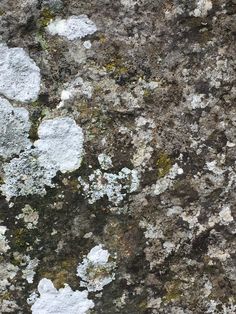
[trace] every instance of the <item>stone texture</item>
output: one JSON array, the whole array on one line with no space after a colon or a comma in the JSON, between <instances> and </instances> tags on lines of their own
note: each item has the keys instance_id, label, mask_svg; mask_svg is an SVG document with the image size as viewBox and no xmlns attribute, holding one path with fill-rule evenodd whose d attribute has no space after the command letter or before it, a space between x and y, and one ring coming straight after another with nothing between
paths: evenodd
<instances>
[{"instance_id":1,"label":"stone texture","mask_svg":"<svg viewBox=\"0 0 236 314\"><path fill-rule=\"evenodd\" d=\"M23 314L75 313L108 314L219 314L236 312L235 297L236 286L235 265L236 134L235 85L235 1L226 0L120 0L116 1L100 0L88 1L66 0L1 0L0 5L0 133L0 264L0 312Z\"/></svg>"}]
</instances>

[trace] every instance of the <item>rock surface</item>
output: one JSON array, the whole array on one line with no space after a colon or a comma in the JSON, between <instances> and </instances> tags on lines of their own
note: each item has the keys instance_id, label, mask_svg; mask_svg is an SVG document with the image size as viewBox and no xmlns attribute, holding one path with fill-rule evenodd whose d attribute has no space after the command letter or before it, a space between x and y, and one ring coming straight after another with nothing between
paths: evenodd
<instances>
[{"instance_id":1,"label":"rock surface","mask_svg":"<svg viewBox=\"0 0 236 314\"><path fill-rule=\"evenodd\" d=\"M0 278L0 313L42 314L101 314L234 314L236 310L235 296L236 286L235 252L236 182L235 34L235 0L120 0L116 1L98 0L91 1L63 0L0 0Z\"/></svg>"}]
</instances>

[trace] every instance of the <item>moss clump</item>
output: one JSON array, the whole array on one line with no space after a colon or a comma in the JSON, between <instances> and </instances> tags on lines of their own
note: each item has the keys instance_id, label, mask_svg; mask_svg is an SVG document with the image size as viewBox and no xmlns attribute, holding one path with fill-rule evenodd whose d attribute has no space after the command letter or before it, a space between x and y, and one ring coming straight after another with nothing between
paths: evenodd
<instances>
[{"instance_id":1,"label":"moss clump","mask_svg":"<svg viewBox=\"0 0 236 314\"><path fill-rule=\"evenodd\" d=\"M55 16L54 12L52 11L48 8L44 8L41 12L40 17L38 22L39 26L43 28L46 27Z\"/></svg>"},{"instance_id":2,"label":"moss clump","mask_svg":"<svg viewBox=\"0 0 236 314\"><path fill-rule=\"evenodd\" d=\"M64 287L65 283L69 284L77 283L78 279L75 274L75 270L77 265L77 259L68 257L70 258L68 258L57 262L54 267L49 269L45 270L45 267L39 271L40 276L52 280L53 283L56 288L59 289Z\"/></svg>"},{"instance_id":3,"label":"moss clump","mask_svg":"<svg viewBox=\"0 0 236 314\"><path fill-rule=\"evenodd\" d=\"M164 301L168 302L179 299L180 298L182 293L181 294L180 286L180 282L176 281L168 283L166 288L167 292L167 294L163 297Z\"/></svg>"},{"instance_id":4,"label":"moss clump","mask_svg":"<svg viewBox=\"0 0 236 314\"><path fill-rule=\"evenodd\" d=\"M165 153L161 153L159 156L159 157L156 164L157 164L158 172L158 178L161 178L168 174L170 170L172 165L172 161L170 157Z\"/></svg>"},{"instance_id":5,"label":"moss clump","mask_svg":"<svg viewBox=\"0 0 236 314\"><path fill-rule=\"evenodd\" d=\"M27 229L21 228L16 228L18 229L14 230L12 243L12 247L14 250L16 249L21 252L22 251L26 249L29 244L27 241L29 237L29 231Z\"/></svg>"},{"instance_id":6,"label":"moss clump","mask_svg":"<svg viewBox=\"0 0 236 314\"><path fill-rule=\"evenodd\" d=\"M108 63L105 66L105 68L107 72L113 74L115 77L120 76L128 73L128 69L123 63L121 58L117 57L118 58L113 59Z\"/></svg>"},{"instance_id":7,"label":"moss clump","mask_svg":"<svg viewBox=\"0 0 236 314\"><path fill-rule=\"evenodd\" d=\"M99 37L99 41L102 45L103 44L107 42L107 39L105 35L103 34L102 33Z\"/></svg>"}]
</instances>

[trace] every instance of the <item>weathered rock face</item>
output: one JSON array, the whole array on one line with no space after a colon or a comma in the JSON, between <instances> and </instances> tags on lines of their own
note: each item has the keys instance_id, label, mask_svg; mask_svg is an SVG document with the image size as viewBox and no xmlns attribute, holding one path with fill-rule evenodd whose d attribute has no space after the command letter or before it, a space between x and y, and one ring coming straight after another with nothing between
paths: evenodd
<instances>
[{"instance_id":1,"label":"weathered rock face","mask_svg":"<svg viewBox=\"0 0 236 314\"><path fill-rule=\"evenodd\" d=\"M77 313L166 314L236 313L235 294L235 224L236 176L235 157L236 153L235 62L235 1L211 0L168 1L156 0L81 1L73 0L1 0L0 5L0 277L0 313L69 314Z\"/></svg>"}]
</instances>

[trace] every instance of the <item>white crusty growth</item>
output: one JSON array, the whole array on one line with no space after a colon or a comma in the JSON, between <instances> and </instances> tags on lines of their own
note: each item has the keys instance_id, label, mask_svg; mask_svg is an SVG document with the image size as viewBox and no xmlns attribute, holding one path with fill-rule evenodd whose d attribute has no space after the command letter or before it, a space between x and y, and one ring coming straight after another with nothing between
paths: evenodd
<instances>
[{"instance_id":1,"label":"white crusty growth","mask_svg":"<svg viewBox=\"0 0 236 314\"><path fill-rule=\"evenodd\" d=\"M51 22L47 27L47 31L52 35L57 35L65 37L70 40L73 40L82 38L88 35L90 35L96 32L97 28L94 22L89 19L86 15L80 15L78 16L72 16L67 19L55 19L57 20Z\"/></svg>"},{"instance_id":2,"label":"white crusty growth","mask_svg":"<svg viewBox=\"0 0 236 314\"><path fill-rule=\"evenodd\" d=\"M0 93L10 99L23 102L32 101L36 100L38 96L40 88L40 70L36 64L28 55L22 48L9 48L4 44L0 44L0 54L1 58L0 63Z\"/></svg>"},{"instance_id":3,"label":"white crusty growth","mask_svg":"<svg viewBox=\"0 0 236 314\"><path fill-rule=\"evenodd\" d=\"M82 160L83 144L83 134L82 130L76 123L73 119L66 117L68 118L57 118L43 121L39 127L38 131L39 139L33 144L39 151L39 161L43 164L51 164L55 166L57 170L59 170L63 173L67 171L71 171L75 170L79 168Z\"/></svg>"},{"instance_id":4,"label":"white crusty growth","mask_svg":"<svg viewBox=\"0 0 236 314\"><path fill-rule=\"evenodd\" d=\"M45 186L53 187L52 178L56 176L57 171L65 172L75 170L79 168L82 160L83 148L83 143L84 139L82 129L77 125L73 119L67 117L65 118L57 118L43 121L39 128L38 134L40 138L34 144L35 148L29 149L21 153L18 158L12 159L10 163L4 165L4 174L3 178L5 183L1 186L1 190L8 200L14 196L39 194L44 196L46 193Z\"/></svg>"},{"instance_id":5,"label":"white crusty growth","mask_svg":"<svg viewBox=\"0 0 236 314\"><path fill-rule=\"evenodd\" d=\"M5 234L7 230L8 229L4 226L0 225L0 255L8 251L9 248L10 250L9 244L8 246L8 242L6 238Z\"/></svg>"},{"instance_id":6,"label":"white crusty growth","mask_svg":"<svg viewBox=\"0 0 236 314\"><path fill-rule=\"evenodd\" d=\"M88 299L88 291L73 291L69 285L65 285L65 287L58 290L55 288L51 280L44 278L39 282L38 289L40 296L31 307L32 313L33 314L85 314L90 309L94 307L93 301Z\"/></svg>"},{"instance_id":7,"label":"white crusty growth","mask_svg":"<svg viewBox=\"0 0 236 314\"><path fill-rule=\"evenodd\" d=\"M193 15L196 17L203 17L207 16L208 12L208 11L212 9L212 1L210 0L196 0L196 7L192 14Z\"/></svg>"},{"instance_id":8,"label":"white crusty growth","mask_svg":"<svg viewBox=\"0 0 236 314\"><path fill-rule=\"evenodd\" d=\"M104 286L108 284L115 278L115 274L111 272L115 266L115 262L109 262L110 255L108 251L103 249L102 245L98 245L91 249L87 256L83 260L83 262L78 265L77 270L77 275L83 280L79 283L81 287L86 287L90 291L98 291L102 290Z\"/></svg>"},{"instance_id":9,"label":"white crusty growth","mask_svg":"<svg viewBox=\"0 0 236 314\"><path fill-rule=\"evenodd\" d=\"M80 177L78 179L90 204L94 203L105 196L107 196L108 200L117 206L123 200L126 195L125 191L129 193L135 192L139 186L139 177L138 173L135 169L131 170L125 167L121 169L121 171L117 174L107 172L103 172L99 169L96 169L89 177L88 183Z\"/></svg>"},{"instance_id":10,"label":"white crusty growth","mask_svg":"<svg viewBox=\"0 0 236 314\"><path fill-rule=\"evenodd\" d=\"M30 141L28 137L28 133L30 128L29 115L27 110L23 108L14 108L9 102L9 101L1 97L0 98L0 156L4 158L8 158L15 154L19 154L23 150L30 147L31 145Z\"/></svg>"}]
</instances>

